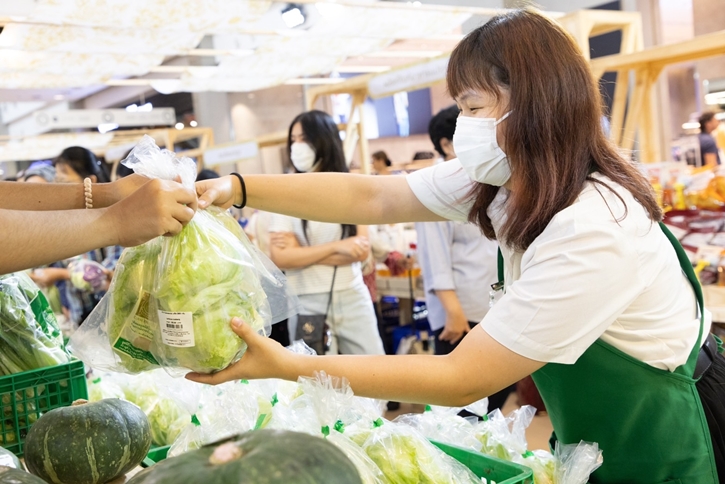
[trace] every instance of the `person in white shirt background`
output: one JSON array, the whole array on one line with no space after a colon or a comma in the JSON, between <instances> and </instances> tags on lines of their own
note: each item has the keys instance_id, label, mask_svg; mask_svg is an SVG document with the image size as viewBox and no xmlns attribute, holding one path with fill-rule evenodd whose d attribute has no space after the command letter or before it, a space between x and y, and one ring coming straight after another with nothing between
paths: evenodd
<instances>
[{"instance_id":1,"label":"person in white shirt background","mask_svg":"<svg viewBox=\"0 0 725 484\"><path fill-rule=\"evenodd\" d=\"M269 222L271 260L285 271L290 287L299 298L302 314L325 314L329 305L328 323L331 331L330 354L385 354L378 331L377 321L370 295L363 281L361 263L370 257L370 245L366 236L366 228L347 224L331 224L275 214ZM300 173L348 173L338 129L332 117L322 111L309 111L298 115L290 125L287 148L296 173L284 176L297 179ZM298 335L296 318L289 318L289 335Z\"/></svg>"},{"instance_id":2,"label":"person in white shirt background","mask_svg":"<svg viewBox=\"0 0 725 484\"><path fill-rule=\"evenodd\" d=\"M451 353L462 339L488 312L490 286L497 282L497 243L484 237L476 225L465 222L444 221L440 222L419 222L415 224L417 236L417 256L423 275L429 324L435 336L435 355L445 355ZM456 158L453 143L453 138L459 111L458 107L454 105L437 113L429 122L429 135L436 150L441 156L437 163L447 162ZM502 408L508 396L516 387L510 386L489 397L489 411Z\"/></svg>"},{"instance_id":3,"label":"person in white shirt background","mask_svg":"<svg viewBox=\"0 0 725 484\"><path fill-rule=\"evenodd\" d=\"M256 175L246 177L247 202L257 208L325 222L375 224L409 221L474 221L488 237L498 239L503 257L504 294L449 355L361 356L320 357L297 355L259 335L236 317L230 325L250 347L240 361L213 375L188 374L187 379L213 384L234 379L274 377L293 380L320 371L347 378L356 394L374 398L454 406L470 404L532 374L543 397L558 440L563 443L598 442L604 453L604 464L591 476L590 483L649 482L653 483L716 484L725 473L725 358L718 352L702 302L702 292L684 250L659 221L663 218L652 189L636 167L602 133L602 99L586 60L570 35L550 19L529 9L500 14L466 36L451 54L447 75L448 90L462 110L453 139L457 159L401 177L370 177L362 175L312 174L293 177ZM229 177L196 185L201 207L241 203L241 184Z\"/></svg>"}]
</instances>

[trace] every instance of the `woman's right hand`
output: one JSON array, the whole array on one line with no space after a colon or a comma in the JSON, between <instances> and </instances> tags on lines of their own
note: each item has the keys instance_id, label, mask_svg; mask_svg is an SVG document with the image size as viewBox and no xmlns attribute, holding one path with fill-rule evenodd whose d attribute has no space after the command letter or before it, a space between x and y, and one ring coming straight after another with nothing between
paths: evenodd
<instances>
[{"instance_id":1,"label":"woman's right hand","mask_svg":"<svg viewBox=\"0 0 725 484\"><path fill-rule=\"evenodd\" d=\"M236 177L230 175L214 179L203 180L196 183L196 192L199 198L199 208L204 209L212 205L216 205L226 209L232 206L236 200L241 199L241 186Z\"/></svg>"},{"instance_id":2,"label":"woman's right hand","mask_svg":"<svg viewBox=\"0 0 725 484\"><path fill-rule=\"evenodd\" d=\"M161 235L176 235L193 218L197 205L196 193L176 182L155 179L149 181L125 198L106 209L111 222L111 229L116 232L118 245L127 246L135 246Z\"/></svg>"},{"instance_id":3,"label":"woman's right hand","mask_svg":"<svg viewBox=\"0 0 725 484\"><path fill-rule=\"evenodd\" d=\"M247 324L242 322L239 318L233 318L231 322L232 329L247 345L247 350L239 361L220 371L212 374L188 373L185 377L192 381L206 384L215 385L229 381L242 379L285 378L290 371L294 372L294 358L299 356L281 346L278 342L257 333Z\"/></svg>"},{"instance_id":4,"label":"woman's right hand","mask_svg":"<svg viewBox=\"0 0 725 484\"><path fill-rule=\"evenodd\" d=\"M370 244L367 237L357 236L343 239L337 242L336 250L339 254L351 257L356 261L362 262L366 260L370 251Z\"/></svg>"}]
</instances>

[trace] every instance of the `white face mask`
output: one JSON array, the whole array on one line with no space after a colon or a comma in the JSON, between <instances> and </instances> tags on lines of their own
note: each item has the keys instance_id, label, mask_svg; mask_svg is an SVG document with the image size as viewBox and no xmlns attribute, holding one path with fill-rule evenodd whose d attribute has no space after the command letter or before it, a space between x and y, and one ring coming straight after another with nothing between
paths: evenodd
<instances>
[{"instance_id":1,"label":"white face mask","mask_svg":"<svg viewBox=\"0 0 725 484\"><path fill-rule=\"evenodd\" d=\"M509 180L511 175L510 166L506 155L497 143L496 134L496 126L510 115L510 111L499 119L491 118L477 118L465 116L458 116L453 138L454 150L462 166L470 178L481 183L497 186L502 186Z\"/></svg>"},{"instance_id":2,"label":"white face mask","mask_svg":"<svg viewBox=\"0 0 725 484\"><path fill-rule=\"evenodd\" d=\"M290 154L292 163L299 172L311 172L317 158L314 149L304 142L296 142L291 145L291 154Z\"/></svg>"}]
</instances>

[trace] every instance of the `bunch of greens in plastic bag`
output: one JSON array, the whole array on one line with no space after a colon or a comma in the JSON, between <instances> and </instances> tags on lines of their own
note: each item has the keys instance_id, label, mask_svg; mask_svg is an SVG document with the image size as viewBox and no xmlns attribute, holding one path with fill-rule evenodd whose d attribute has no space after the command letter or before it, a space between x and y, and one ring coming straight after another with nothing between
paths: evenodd
<instances>
[{"instance_id":1,"label":"bunch of greens in plastic bag","mask_svg":"<svg viewBox=\"0 0 725 484\"><path fill-rule=\"evenodd\" d=\"M231 329L229 323L232 317L239 317L259 332L266 334L271 324L286 318L297 309L289 301L286 280L279 270L250 243L233 218L225 211L213 207L207 210L197 212L192 220L176 237L161 237L125 251L119 261L108 293L80 329L71 338L72 351L94 368L135 373L157 367L190 369L197 372L208 373L222 369L241 357L247 346ZM169 180L180 179L183 185L192 188L196 175L195 163L188 158L176 158L172 152L158 149L152 138L145 136L123 163L137 173L149 177Z\"/></svg>"},{"instance_id":2,"label":"bunch of greens in plastic bag","mask_svg":"<svg viewBox=\"0 0 725 484\"><path fill-rule=\"evenodd\" d=\"M190 420L190 413L179 404L175 395L168 395L169 388L181 386L187 394L195 390L190 387L196 384L188 381L174 380L164 370L156 370L135 375L129 375L117 373L94 374L87 381L90 401L97 401L107 398L118 398L126 400L138 406L148 417L153 443L159 446L171 445L177 438Z\"/></svg>"},{"instance_id":3,"label":"bunch of greens in plastic bag","mask_svg":"<svg viewBox=\"0 0 725 484\"><path fill-rule=\"evenodd\" d=\"M181 403L190 415L179 435L172 445L169 451L169 456L175 456L201 447L207 444L249 431L255 428L259 413L255 390L251 388L249 382L236 380L216 386L199 386L199 391L190 393L183 396L179 395L177 402Z\"/></svg>"},{"instance_id":4,"label":"bunch of greens in plastic bag","mask_svg":"<svg viewBox=\"0 0 725 484\"><path fill-rule=\"evenodd\" d=\"M482 450L482 442L476 438L474 424L470 419L459 417L460 408L433 406L427 406L423 414L407 414L397 417L394 422L409 426L414 428L427 438L433 440L471 449L477 451Z\"/></svg>"},{"instance_id":5,"label":"bunch of greens in plastic bag","mask_svg":"<svg viewBox=\"0 0 725 484\"><path fill-rule=\"evenodd\" d=\"M304 415L312 414L307 428L298 429L314 435L322 435L330 442L337 446L354 464L364 484L384 484L388 482L379 467L366 453L363 449L348 437L345 430L346 426L358 420L366 414L379 419L379 413L375 410L381 408L374 402L354 396L347 380L330 376L323 372L315 373L315 378L306 378L302 377L298 380L300 389L300 396L294 400L293 408L302 409L300 413Z\"/></svg>"},{"instance_id":6,"label":"bunch of greens in plastic bag","mask_svg":"<svg viewBox=\"0 0 725 484\"><path fill-rule=\"evenodd\" d=\"M361 416L358 420L345 427L345 435L362 448L371 460L375 462L384 475L386 482L397 484L419 483L434 484L464 484L481 483L480 479L462 464L439 449L412 427L374 417L379 410L375 401L355 398L357 411Z\"/></svg>"},{"instance_id":7,"label":"bunch of greens in plastic bag","mask_svg":"<svg viewBox=\"0 0 725 484\"><path fill-rule=\"evenodd\" d=\"M0 276L0 376L57 365L69 362L69 357L64 348L62 336L54 315L45 296L25 272Z\"/></svg>"},{"instance_id":8,"label":"bunch of greens in plastic bag","mask_svg":"<svg viewBox=\"0 0 725 484\"><path fill-rule=\"evenodd\" d=\"M525 433L526 429L530 424L537 409L531 406L523 406L506 417L497 409L485 416L483 421L479 422L475 427L475 437L482 443L481 452L491 456L510 461L527 452L527 443Z\"/></svg>"}]
</instances>

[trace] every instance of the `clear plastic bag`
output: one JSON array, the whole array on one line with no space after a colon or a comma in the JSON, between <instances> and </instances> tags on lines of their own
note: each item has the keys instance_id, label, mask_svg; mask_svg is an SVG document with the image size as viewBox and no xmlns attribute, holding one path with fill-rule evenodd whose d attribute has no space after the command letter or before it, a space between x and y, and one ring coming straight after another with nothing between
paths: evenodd
<instances>
[{"instance_id":1,"label":"clear plastic bag","mask_svg":"<svg viewBox=\"0 0 725 484\"><path fill-rule=\"evenodd\" d=\"M345 434L364 449L367 455L377 465L384 475L387 482L398 484L416 484L420 483L435 484L480 484L481 480L461 463L442 452L414 429L410 427L381 419L372 422L360 420L346 429Z\"/></svg>"},{"instance_id":2,"label":"clear plastic bag","mask_svg":"<svg viewBox=\"0 0 725 484\"><path fill-rule=\"evenodd\" d=\"M289 295L284 275L250 243L236 222L228 213L217 208L197 212L192 220L177 236L156 238L142 245L124 250L119 261L108 293L86 321L71 339L72 352L93 368L136 373L162 366L176 376L188 369L204 374L222 369L240 358L247 346L229 327L231 317L239 317L262 334L269 334L270 324L284 319L297 309L294 298ZM176 158L172 152L158 149L152 138L145 136L123 163L137 173L151 178L178 179L187 187L193 187L196 171L194 162L188 158Z\"/></svg>"},{"instance_id":3,"label":"clear plastic bag","mask_svg":"<svg viewBox=\"0 0 725 484\"><path fill-rule=\"evenodd\" d=\"M555 450L556 468L555 475L557 484L586 484L591 474L602 465L603 461L602 451L599 448L597 443L590 443L582 441L578 444L561 445L557 442Z\"/></svg>"},{"instance_id":4,"label":"clear plastic bag","mask_svg":"<svg viewBox=\"0 0 725 484\"><path fill-rule=\"evenodd\" d=\"M248 382L238 380L215 386L203 386L196 407L191 413L190 418L169 450L169 456L176 456L191 450L198 449L204 445L254 429L259 415L259 408L255 391ZM187 399L187 405L191 403L191 399Z\"/></svg>"},{"instance_id":5,"label":"clear plastic bag","mask_svg":"<svg viewBox=\"0 0 725 484\"><path fill-rule=\"evenodd\" d=\"M536 450L532 451L527 451L524 455L514 457L513 462L526 466L532 469L534 477L535 484L557 484L556 475L556 459L551 453L543 450Z\"/></svg>"},{"instance_id":6,"label":"clear plastic bag","mask_svg":"<svg viewBox=\"0 0 725 484\"><path fill-rule=\"evenodd\" d=\"M86 259L77 259L69 264L68 269L70 273L70 280L72 285L76 288L83 291L96 293L104 291L104 286L107 280L107 271L104 266L94 261Z\"/></svg>"},{"instance_id":7,"label":"clear plastic bag","mask_svg":"<svg viewBox=\"0 0 725 484\"><path fill-rule=\"evenodd\" d=\"M526 405L512 412L508 417L504 417L499 408L489 413L485 420L476 424L475 435L482 445L481 452L505 460L513 460L516 456L526 453L527 447L525 432L537 411L534 407Z\"/></svg>"},{"instance_id":8,"label":"clear plastic bag","mask_svg":"<svg viewBox=\"0 0 725 484\"><path fill-rule=\"evenodd\" d=\"M88 380L89 401L96 401L106 398L120 398L128 401L139 407L148 417L153 444L159 446L171 445L190 421L191 412L183 406L198 395L202 385L186 380L174 379L161 369L134 375L116 373L95 373ZM193 406L199 400L197 396Z\"/></svg>"},{"instance_id":9,"label":"clear plastic bag","mask_svg":"<svg viewBox=\"0 0 725 484\"><path fill-rule=\"evenodd\" d=\"M0 376L67 363L70 359L64 348L62 335L47 299L26 273L14 273L0 276Z\"/></svg>"},{"instance_id":10,"label":"clear plastic bag","mask_svg":"<svg viewBox=\"0 0 725 484\"><path fill-rule=\"evenodd\" d=\"M432 406L427 406L424 413L399 415L393 422L412 427L429 439L480 451L482 447L481 441L476 438L474 425L468 420L459 416L460 408Z\"/></svg>"}]
</instances>

